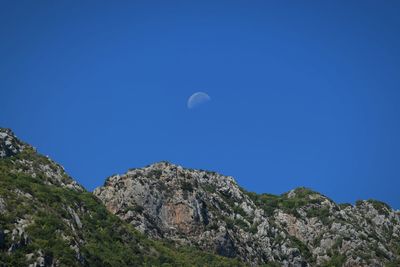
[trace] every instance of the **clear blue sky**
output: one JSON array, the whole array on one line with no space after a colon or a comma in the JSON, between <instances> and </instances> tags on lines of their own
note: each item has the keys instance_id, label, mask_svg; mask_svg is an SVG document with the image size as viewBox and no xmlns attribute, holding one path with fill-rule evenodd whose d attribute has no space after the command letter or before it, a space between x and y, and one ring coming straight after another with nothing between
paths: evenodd
<instances>
[{"instance_id":1,"label":"clear blue sky","mask_svg":"<svg viewBox=\"0 0 400 267\"><path fill-rule=\"evenodd\" d=\"M166 160L188 167L214 170L235 177L240 185L251 191L281 193L299 186L310 187L340 202L353 202L358 199L377 198L400 209L400 1L117 1L53 1L10 1L0 1L0 125L14 130L18 136L62 164L68 172L89 190L101 185L107 176L162 160ZM187 109L186 102L189 96L198 90L210 94L212 100L194 109Z\"/></svg>"}]
</instances>

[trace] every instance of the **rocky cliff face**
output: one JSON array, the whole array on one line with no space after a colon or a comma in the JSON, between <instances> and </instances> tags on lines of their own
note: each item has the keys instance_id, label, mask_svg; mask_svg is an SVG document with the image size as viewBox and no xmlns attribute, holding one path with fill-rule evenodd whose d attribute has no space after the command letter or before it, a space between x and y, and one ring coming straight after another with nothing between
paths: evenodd
<instances>
[{"instance_id":1,"label":"rocky cliff face","mask_svg":"<svg viewBox=\"0 0 400 267\"><path fill-rule=\"evenodd\" d=\"M327 197L305 188L298 188L279 196L247 192L238 186L233 178L208 171L187 169L167 162L160 162L143 168L130 170L126 174L109 177L102 186L94 191L94 195L75 182L59 164L40 154L31 146L20 141L10 130L0 128L0 267L11 266L230 266L400 266L400 213L381 202L373 200L359 201L355 205L335 203Z\"/></svg>"},{"instance_id":2,"label":"rocky cliff face","mask_svg":"<svg viewBox=\"0 0 400 267\"><path fill-rule=\"evenodd\" d=\"M159 242L150 240L136 231L129 225L107 211L99 200L79 185L70 177L66 174L61 166L50 159L39 154L30 146L18 140L10 130L0 128L0 267L29 266L144 266L192 266L196 263L213 266L243 266L238 260L232 260L196 250L184 250Z\"/></svg>"},{"instance_id":3,"label":"rocky cliff face","mask_svg":"<svg viewBox=\"0 0 400 267\"><path fill-rule=\"evenodd\" d=\"M304 196L304 189L292 191L285 196L289 199L298 198L305 199L305 203L293 209L275 209L273 216L276 223L289 234L302 242L311 254L310 259L318 266L331 261L343 263L344 266L383 266L389 262L394 262L399 259L400 247L400 213L393 210L383 203L376 201L359 201L356 206L348 205L337 205L332 201L325 197L313 192L308 192ZM300 197L295 195L300 193Z\"/></svg>"},{"instance_id":4,"label":"rocky cliff face","mask_svg":"<svg viewBox=\"0 0 400 267\"><path fill-rule=\"evenodd\" d=\"M198 246L227 257L238 257L247 262L257 264L276 261L285 264L293 263L300 266L306 262L304 258L285 233L279 231L245 193L241 191L232 177L223 176L213 172L189 170L166 162L160 162L144 168L131 170L125 175L118 175L108 178L104 187L95 190L94 194L99 197L110 211L133 225L142 232L158 239L167 239L183 245Z\"/></svg>"},{"instance_id":5,"label":"rocky cliff face","mask_svg":"<svg viewBox=\"0 0 400 267\"><path fill-rule=\"evenodd\" d=\"M116 175L108 178L103 187L98 188L93 192L106 206L109 211L133 225L137 229L155 239L166 239L178 244L198 247L228 257L237 257L250 264L257 265L266 263L288 266L380 266L398 263L400 252L400 214L379 201L359 201L356 206L336 204L325 196L304 188L298 188L280 196L276 196L265 194L259 195L245 191L238 186L233 178L208 171L187 169L165 162L161 162L139 169L133 169L122 175Z\"/></svg>"}]
</instances>

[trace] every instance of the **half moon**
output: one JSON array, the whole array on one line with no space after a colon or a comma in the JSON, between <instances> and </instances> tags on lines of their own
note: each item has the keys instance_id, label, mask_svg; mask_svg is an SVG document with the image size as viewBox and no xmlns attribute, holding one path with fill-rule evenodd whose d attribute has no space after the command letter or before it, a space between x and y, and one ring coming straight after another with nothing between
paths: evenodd
<instances>
[{"instance_id":1,"label":"half moon","mask_svg":"<svg viewBox=\"0 0 400 267\"><path fill-rule=\"evenodd\" d=\"M190 110L191 109L199 105L209 101L211 99L208 94L207 94L203 92L197 92L193 94L189 97L189 98L187 102L187 106Z\"/></svg>"}]
</instances>

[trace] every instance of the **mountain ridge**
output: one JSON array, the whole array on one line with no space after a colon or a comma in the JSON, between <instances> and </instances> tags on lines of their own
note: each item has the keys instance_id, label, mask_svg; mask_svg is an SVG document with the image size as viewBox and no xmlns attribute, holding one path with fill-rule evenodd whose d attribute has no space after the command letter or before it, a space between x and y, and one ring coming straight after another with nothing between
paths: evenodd
<instances>
[{"instance_id":1,"label":"mountain ridge","mask_svg":"<svg viewBox=\"0 0 400 267\"><path fill-rule=\"evenodd\" d=\"M184 164L181 164L166 160L160 160L145 165L141 167L141 166L127 168L125 172L112 173L114 174L108 176L104 179L103 186L109 178L116 176L120 176L130 172L131 171L150 167L154 165L165 164L183 168L188 170L205 172L214 173L225 176L232 177L241 189L242 190L251 194L265 195L278 196L283 196L288 194L292 191L295 191L299 189L304 189L308 190L325 197L329 199L339 205L347 205L356 206L358 201L362 201L379 202L391 209L400 212L400 209L394 207L388 203L375 198L359 199L352 202L338 202L329 197L327 194L318 191L311 187L307 186L301 186L295 187L287 191L281 193L277 193L257 192L247 190L246 188L239 185L234 176L230 175L225 175L218 171L198 168L192 167L185 167ZM94 192L98 188L102 187L102 185L99 185L89 192Z\"/></svg>"},{"instance_id":2,"label":"mountain ridge","mask_svg":"<svg viewBox=\"0 0 400 267\"><path fill-rule=\"evenodd\" d=\"M289 265L301 266L330 264L336 261L352 266L359 264L365 265L384 264L385 258L396 259L399 252L397 245L399 234L399 212L392 209L385 203L374 200L358 201L355 205L337 204L324 195L306 188L297 188L281 195L259 194L248 192L239 187L232 177L221 175L215 172L191 169L186 169L180 166L163 161L140 168L134 168L123 174L109 177L103 186L94 190L93 194L100 198L110 211L153 238L163 238L182 244L189 244L229 257L238 257L245 261L256 265L266 262L278 262ZM396 240L390 240L390 236L383 237L386 227L391 227L390 233L396 234ZM380 251L364 255L362 251L377 251L378 246ZM225 250L220 249L221 243L225 245ZM359 224L364 225L365 229L359 229Z\"/></svg>"},{"instance_id":3,"label":"mountain ridge","mask_svg":"<svg viewBox=\"0 0 400 267\"><path fill-rule=\"evenodd\" d=\"M177 248L170 244L151 240L141 234L132 227L107 211L97 198L78 184L64 172L62 167L47 157L38 154L33 147L22 142L9 130L0 128L0 151L2 156L0 160L0 267L27 266L31 267L44 266L175 266L200 266L204 265L217 266L245 266L237 260L224 258L194 249L186 248Z\"/></svg>"},{"instance_id":4,"label":"mountain ridge","mask_svg":"<svg viewBox=\"0 0 400 267\"><path fill-rule=\"evenodd\" d=\"M353 205L336 203L324 195L303 187L293 189L280 195L250 193L239 186L233 178L212 171L189 169L164 161L154 163L142 168L131 168L124 174L112 175L105 180L104 184L90 193L69 176L59 164L40 154L31 146L19 140L10 129L0 129L0 266L195 266L400 266L400 213L383 202L372 200L359 201Z\"/></svg>"}]
</instances>

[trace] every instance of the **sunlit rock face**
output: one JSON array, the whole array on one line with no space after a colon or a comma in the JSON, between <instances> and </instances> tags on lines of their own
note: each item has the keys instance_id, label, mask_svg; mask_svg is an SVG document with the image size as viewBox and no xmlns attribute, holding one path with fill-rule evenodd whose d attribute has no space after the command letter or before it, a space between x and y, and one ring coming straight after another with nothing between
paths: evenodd
<instances>
[{"instance_id":1,"label":"sunlit rock face","mask_svg":"<svg viewBox=\"0 0 400 267\"><path fill-rule=\"evenodd\" d=\"M9 129L4 128L0 128L0 158L3 158L7 157L12 156L20 152L27 146L17 139L13 132Z\"/></svg>"},{"instance_id":2,"label":"sunlit rock face","mask_svg":"<svg viewBox=\"0 0 400 267\"><path fill-rule=\"evenodd\" d=\"M275 262L285 266L316 266L340 263L345 266L383 266L389 262L394 262L398 259L400 246L399 232L400 220L399 213L380 202L362 201L355 206L349 205L338 205L323 195L304 188L298 188L280 196L262 195L246 192L237 185L233 178L208 171L188 169L166 162L159 162L143 168L129 170L125 175L115 175L108 178L103 187L98 188L93 192L106 206L110 211L133 225L140 231L156 239L167 239L177 244L190 245L214 252L227 257L238 257L253 265Z\"/></svg>"},{"instance_id":3,"label":"sunlit rock face","mask_svg":"<svg viewBox=\"0 0 400 267\"><path fill-rule=\"evenodd\" d=\"M264 214L238 186L232 177L220 175L214 172L187 169L165 162L160 162L141 169L133 169L122 175L116 175L108 178L104 186L95 190L94 194L102 200L108 209L133 225L139 230L156 239L167 239L181 244L197 246L227 257L238 257L250 263L257 264L270 261L279 261L286 264L292 263L300 266L305 264L305 260L298 249L292 246L287 235L269 223L269 219ZM274 242L279 239L282 243Z\"/></svg>"}]
</instances>

